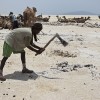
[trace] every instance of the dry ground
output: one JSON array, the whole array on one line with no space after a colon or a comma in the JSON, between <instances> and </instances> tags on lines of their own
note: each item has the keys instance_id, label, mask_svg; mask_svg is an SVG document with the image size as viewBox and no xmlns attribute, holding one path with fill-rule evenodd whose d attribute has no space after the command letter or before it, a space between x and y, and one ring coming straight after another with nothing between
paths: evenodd
<instances>
[{"instance_id":1,"label":"dry ground","mask_svg":"<svg viewBox=\"0 0 100 100\"><path fill-rule=\"evenodd\" d=\"M34 70L34 73L30 75L31 74L22 74L21 71L22 67L20 58L20 54L12 54L10 58L8 60L4 69L4 76L8 79L4 82L0 82L0 100L56 100L54 99L61 100L100 100L100 28L93 28L85 26L83 27L75 25L42 25L44 26L43 30L42 30L45 34L41 32L39 36L38 35L39 40L36 44L42 47L53 37L55 33L58 33L62 38L68 42L68 46L64 47L63 46L57 38L53 41L51 43L41 55L35 56L35 53L30 51L26 47L25 52L26 50L26 55L27 67ZM5 36L9 31L10 30L4 29L0 31L0 59L2 59L2 49L3 43Z\"/></svg>"}]
</instances>

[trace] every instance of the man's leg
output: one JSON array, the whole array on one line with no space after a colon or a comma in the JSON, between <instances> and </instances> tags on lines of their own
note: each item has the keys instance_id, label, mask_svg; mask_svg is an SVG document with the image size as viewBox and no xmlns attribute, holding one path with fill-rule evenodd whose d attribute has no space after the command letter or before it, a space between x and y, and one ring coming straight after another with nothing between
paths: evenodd
<instances>
[{"instance_id":1,"label":"man's leg","mask_svg":"<svg viewBox=\"0 0 100 100\"><path fill-rule=\"evenodd\" d=\"M3 57L2 61L1 59L0 71L0 79L1 81L5 81L7 79L3 77L3 70L5 63L8 58L9 57Z\"/></svg>"},{"instance_id":2,"label":"man's leg","mask_svg":"<svg viewBox=\"0 0 100 100\"><path fill-rule=\"evenodd\" d=\"M1 81L5 81L6 80L3 76L3 70L5 63L8 58L8 56L9 58L12 53L12 48L5 42L4 41L3 50L3 56L4 56L2 60L1 59L0 72L0 79Z\"/></svg>"},{"instance_id":3,"label":"man's leg","mask_svg":"<svg viewBox=\"0 0 100 100\"><path fill-rule=\"evenodd\" d=\"M0 70L4 71L3 70L6 60L9 58L7 57L3 57L3 59L1 61Z\"/></svg>"},{"instance_id":4,"label":"man's leg","mask_svg":"<svg viewBox=\"0 0 100 100\"><path fill-rule=\"evenodd\" d=\"M23 69L22 68L22 73L33 73L33 71L26 68L26 62L25 55L25 51L23 52L21 52L21 58Z\"/></svg>"}]
</instances>

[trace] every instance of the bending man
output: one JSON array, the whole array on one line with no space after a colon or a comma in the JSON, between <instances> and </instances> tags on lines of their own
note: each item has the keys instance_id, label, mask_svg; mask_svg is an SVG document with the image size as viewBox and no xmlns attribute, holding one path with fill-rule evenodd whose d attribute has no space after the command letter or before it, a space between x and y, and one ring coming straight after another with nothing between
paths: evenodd
<instances>
[{"instance_id":1,"label":"bending man","mask_svg":"<svg viewBox=\"0 0 100 100\"><path fill-rule=\"evenodd\" d=\"M36 23L32 26L30 27L32 28L18 28L13 30L6 36L3 47L3 59L1 60L0 71L0 79L1 81L5 81L6 80L4 76L3 75L3 70L5 63L9 57L10 57L12 53L21 53L21 58L23 69L22 68L22 73L32 73L33 71L26 68L25 53L24 47L25 49L26 47L31 50L37 53L38 54L42 53L44 50L44 49L38 46L33 43L33 38L34 38L36 42L37 40L37 35L42 29L42 24L40 23Z\"/></svg>"}]
</instances>

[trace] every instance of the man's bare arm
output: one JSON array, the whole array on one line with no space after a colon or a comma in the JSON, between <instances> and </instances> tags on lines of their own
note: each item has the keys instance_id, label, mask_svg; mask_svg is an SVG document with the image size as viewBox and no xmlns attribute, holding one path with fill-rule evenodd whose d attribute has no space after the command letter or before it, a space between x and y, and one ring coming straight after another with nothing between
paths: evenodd
<instances>
[{"instance_id":1,"label":"man's bare arm","mask_svg":"<svg viewBox=\"0 0 100 100\"><path fill-rule=\"evenodd\" d=\"M31 46L28 46L26 47L32 51L36 52L37 54L38 50L36 49L35 49Z\"/></svg>"}]
</instances>

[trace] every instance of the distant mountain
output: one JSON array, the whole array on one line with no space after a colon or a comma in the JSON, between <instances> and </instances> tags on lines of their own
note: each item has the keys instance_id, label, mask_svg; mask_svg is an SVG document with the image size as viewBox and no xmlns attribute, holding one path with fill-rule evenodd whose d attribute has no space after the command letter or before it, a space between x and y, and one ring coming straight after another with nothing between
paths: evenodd
<instances>
[{"instance_id":1,"label":"distant mountain","mask_svg":"<svg viewBox=\"0 0 100 100\"><path fill-rule=\"evenodd\" d=\"M99 15L97 14L85 11L77 11L75 12L64 13L64 14L73 15Z\"/></svg>"}]
</instances>

